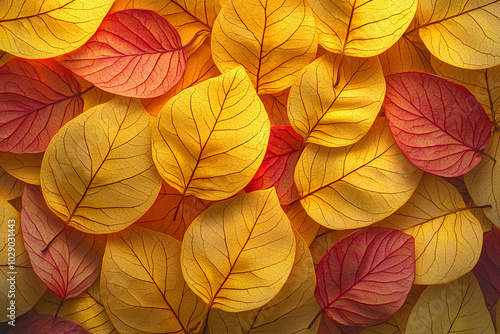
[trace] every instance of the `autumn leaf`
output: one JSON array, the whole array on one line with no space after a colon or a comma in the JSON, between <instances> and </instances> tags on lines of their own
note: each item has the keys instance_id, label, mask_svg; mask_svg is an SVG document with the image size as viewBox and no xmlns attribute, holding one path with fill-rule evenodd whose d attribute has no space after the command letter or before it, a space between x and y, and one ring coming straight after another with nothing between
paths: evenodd
<instances>
[{"instance_id":1,"label":"autumn leaf","mask_svg":"<svg viewBox=\"0 0 500 334\"><path fill-rule=\"evenodd\" d=\"M76 322L63 317L55 317L51 315L46 315L38 314L31 312L22 316L18 319L16 319L16 325L10 328L7 332L7 334L36 334L43 333L66 334L89 334L89 332L79 324Z\"/></svg>"},{"instance_id":2,"label":"autumn leaf","mask_svg":"<svg viewBox=\"0 0 500 334\"><path fill-rule=\"evenodd\" d=\"M40 169L43 157L43 153L33 154L16 154L10 153L0 152L0 167L16 178L26 183L40 185Z\"/></svg>"},{"instance_id":3,"label":"autumn leaf","mask_svg":"<svg viewBox=\"0 0 500 334\"><path fill-rule=\"evenodd\" d=\"M273 94L265 94L260 96L261 100L263 103L267 112L272 126L286 125L290 125L287 114L287 103L289 96L289 89Z\"/></svg>"},{"instance_id":4,"label":"autumn leaf","mask_svg":"<svg viewBox=\"0 0 500 334\"><path fill-rule=\"evenodd\" d=\"M426 285L416 285L414 284L411 289L404 303L399 310L395 313L393 317L394 321L398 327L398 328L401 333L406 333L406 326L408 322L408 319L414 307L423 291L426 289Z\"/></svg>"},{"instance_id":5,"label":"autumn leaf","mask_svg":"<svg viewBox=\"0 0 500 334\"><path fill-rule=\"evenodd\" d=\"M299 201L295 201L295 202L289 205L283 207L283 209L287 215L290 220L292 225L297 233L302 237L308 246L312 243L316 236L321 226L308 216L306 212L303 208Z\"/></svg>"},{"instance_id":6,"label":"autumn leaf","mask_svg":"<svg viewBox=\"0 0 500 334\"><path fill-rule=\"evenodd\" d=\"M0 167L0 197L8 201L18 197L22 195L24 184L23 182L15 178L4 170L4 169Z\"/></svg>"},{"instance_id":7,"label":"autumn leaf","mask_svg":"<svg viewBox=\"0 0 500 334\"><path fill-rule=\"evenodd\" d=\"M6 52L0 51L0 66L2 66L8 62L9 61L15 58L14 56Z\"/></svg>"},{"instance_id":8,"label":"autumn leaf","mask_svg":"<svg viewBox=\"0 0 500 334\"><path fill-rule=\"evenodd\" d=\"M499 263L500 255L500 232L497 228L493 228L492 232L487 235L484 239L480 258L473 270L474 275L477 279L483 293L487 306L490 307L497 302L500 297L500 261Z\"/></svg>"}]
</instances>

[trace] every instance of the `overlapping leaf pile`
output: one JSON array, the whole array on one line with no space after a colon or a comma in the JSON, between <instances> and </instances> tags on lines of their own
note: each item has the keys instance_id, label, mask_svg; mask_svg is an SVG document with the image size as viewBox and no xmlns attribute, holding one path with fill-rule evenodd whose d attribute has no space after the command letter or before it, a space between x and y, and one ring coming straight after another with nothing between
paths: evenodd
<instances>
[{"instance_id":1,"label":"overlapping leaf pile","mask_svg":"<svg viewBox=\"0 0 500 334\"><path fill-rule=\"evenodd\" d=\"M493 333L500 324L500 166L500 28L500 0L429 0L60 0L32 1L0 0L0 212L1 238L0 323L8 333L244 333ZM13 252L6 222L15 220L16 319L9 317L8 254Z\"/></svg>"}]
</instances>

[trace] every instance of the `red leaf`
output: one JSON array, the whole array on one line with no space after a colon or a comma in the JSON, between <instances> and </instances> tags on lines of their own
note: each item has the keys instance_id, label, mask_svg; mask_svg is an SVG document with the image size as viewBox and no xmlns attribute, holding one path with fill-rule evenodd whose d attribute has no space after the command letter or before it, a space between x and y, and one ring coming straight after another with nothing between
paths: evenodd
<instances>
[{"instance_id":1,"label":"red leaf","mask_svg":"<svg viewBox=\"0 0 500 334\"><path fill-rule=\"evenodd\" d=\"M88 331L75 321L62 317L53 318L55 317L53 315L45 314L38 314L33 312L29 312L20 317L16 321L14 327L11 327L7 334L67 334L89 334Z\"/></svg>"},{"instance_id":2,"label":"red leaf","mask_svg":"<svg viewBox=\"0 0 500 334\"><path fill-rule=\"evenodd\" d=\"M431 74L418 72L395 73L386 77L387 87L386 97L383 105L389 122L392 133L398 145L405 155L414 165L427 172L446 177L452 177L464 174L477 165L481 159L480 151L487 146L490 140L491 123L483 108L472 94L466 88Z\"/></svg>"},{"instance_id":3,"label":"red leaf","mask_svg":"<svg viewBox=\"0 0 500 334\"><path fill-rule=\"evenodd\" d=\"M500 297L500 230L494 226L492 230L484 239L481 255L476 265L473 270L473 272L479 283L485 299L488 308L494 305Z\"/></svg>"},{"instance_id":4,"label":"red leaf","mask_svg":"<svg viewBox=\"0 0 500 334\"><path fill-rule=\"evenodd\" d=\"M98 276L104 251L104 238L99 235L93 235L84 233L66 225L63 221L50 211L46 204L41 192L38 187L26 184L24 190L22 198L22 207L20 219L24 243L35 272L45 285L63 300L76 297L86 290L95 280ZM55 236L57 236L46 252L42 251Z\"/></svg>"},{"instance_id":5,"label":"red leaf","mask_svg":"<svg viewBox=\"0 0 500 334\"><path fill-rule=\"evenodd\" d=\"M315 293L318 303L329 318L343 325L364 327L376 325L385 322L401 307L409 293L414 280L415 262L415 247L413 237L397 230L385 228L365 228L351 234L334 245L322 259L319 264L316 273L318 282Z\"/></svg>"},{"instance_id":6,"label":"red leaf","mask_svg":"<svg viewBox=\"0 0 500 334\"><path fill-rule=\"evenodd\" d=\"M83 106L81 87L72 73L53 60L30 60L15 58L0 68L0 151L15 153L39 153L45 151L50 140L64 124L82 112Z\"/></svg>"},{"instance_id":7,"label":"red leaf","mask_svg":"<svg viewBox=\"0 0 500 334\"><path fill-rule=\"evenodd\" d=\"M301 153L303 138L293 130L293 126L272 126L266 153L262 163L251 182L244 188L247 193L255 190L266 189L274 186L282 205L287 205L300 198L294 182L294 172L297 161Z\"/></svg>"},{"instance_id":8,"label":"red leaf","mask_svg":"<svg viewBox=\"0 0 500 334\"><path fill-rule=\"evenodd\" d=\"M96 33L80 48L58 59L61 63L75 73L103 90L116 94L133 97L150 98L159 96L167 92L179 81L185 70L187 61L185 52L181 44L181 39L175 28L165 19L154 11L135 9L122 10L106 16Z\"/></svg>"}]
</instances>

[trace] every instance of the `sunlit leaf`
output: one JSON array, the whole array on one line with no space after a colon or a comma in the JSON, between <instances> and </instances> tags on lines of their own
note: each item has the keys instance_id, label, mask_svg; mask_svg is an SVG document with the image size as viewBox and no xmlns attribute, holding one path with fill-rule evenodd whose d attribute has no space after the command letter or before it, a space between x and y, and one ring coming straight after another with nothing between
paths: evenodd
<instances>
[{"instance_id":1,"label":"sunlit leaf","mask_svg":"<svg viewBox=\"0 0 500 334\"><path fill-rule=\"evenodd\" d=\"M185 195L191 195L208 200L219 200L227 198L237 193L251 180L264 157L269 135L270 124L265 110L242 67L182 91L166 104L155 121L153 128L153 158L162 177L172 186Z\"/></svg>"},{"instance_id":2,"label":"sunlit leaf","mask_svg":"<svg viewBox=\"0 0 500 334\"><path fill-rule=\"evenodd\" d=\"M182 245L181 261L183 274L189 287L212 308L230 312L239 312L261 307L275 297L286 282L294 262L296 245L295 239L289 219L281 208L275 190L271 188L242 195L214 204L195 219L186 232Z\"/></svg>"},{"instance_id":3,"label":"sunlit leaf","mask_svg":"<svg viewBox=\"0 0 500 334\"><path fill-rule=\"evenodd\" d=\"M297 201L283 208L295 229L305 241L308 246L310 245L315 238L318 231L321 225L317 223L310 217L306 213L299 201Z\"/></svg>"},{"instance_id":4,"label":"sunlit leaf","mask_svg":"<svg viewBox=\"0 0 500 334\"><path fill-rule=\"evenodd\" d=\"M42 161L43 157L43 153L33 154L17 154L0 152L0 166L11 175L20 180L27 183L38 185L40 184L40 168Z\"/></svg>"},{"instance_id":5,"label":"sunlit leaf","mask_svg":"<svg viewBox=\"0 0 500 334\"><path fill-rule=\"evenodd\" d=\"M282 91L289 87L297 77L300 70L315 58L317 46L316 31L312 12L304 0L284 0L279 2L268 0L235 0L225 3L215 21L212 36L212 53L216 66L224 73L241 65L245 67L258 94L270 94Z\"/></svg>"},{"instance_id":6,"label":"sunlit leaf","mask_svg":"<svg viewBox=\"0 0 500 334\"><path fill-rule=\"evenodd\" d=\"M484 296L486 304L489 307L496 303L500 297L500 232L497 227L492 229L494 230L484 238L482 251L479 260L473 270L473 272L478 281Z\"/></svg>"},{"instance_id":7,"label":"sunlit leaf","mask_svg":"<svg viewBox=\"0 0 500 334\"><path fill-rule=\"evenodd\" d=\"M109 102L91 109L65 125L52 140L44 156L41 171L41 182L43 194L50 209L54 211L66 224L88 233L110 233L124 229L144 214L155 201L161 185L161 179L156 170L151 155L151 118L138 101L121 97L117 97Z\"/></svg>"},{"instance_id":8,"label":"sunlit leaf","mask_svg":"<svg viewBox=\"0 0 500 334\"><path fill-rule=\"evenodd\" d=\"M289 89L273 94L267 94L260 96L263 103L268 114L272 126L283 125L290 125L287 114L287 103L289 95Z\"/></svg>"},{"instance_id":9,"label":"sunlit leaf","mask_svg":"<svg viewBox=\"0 0 500 334\"><path fill-rule=\"evenodd\" d=\"M0 166L0 197L8 201L18 197L22 195L23 188L24 184L23 182L17 179L8 173L2 168Z\"/></svg>"},{"instance_id":10,"label":"sunlit leaf","mask_svg":"<svg viewBox=\"0 0 500 334\"><path fill-rule=\"evenodd\" d=\"M55 317L51 315L47 315L37 314L33 312L30 312L17 319L14 327L11 327L7 334L40 334L44 333L63 334L89 334L89 332L79 324L76 322L63 317Z\"/></svg>"},{"instance_id":11,"label":"sunlit leaf","mask_svg":"<svg viewBox=\"0 0 500 334\"><path fill-rule=\"evenodd\" d=\"M32 1L2 0L0 8L0 49L19 57L35 59L40 58L48 58L60 55L76 49L85 43L95 32L115 0L38 0Z\"/></svg>"},{"instance_id":12,"label":"sunlit leaf","mask_svg":"<svg viewBox=\"0 0 500 334\"><path fill-rule=\"evenodd\" d=\"M307 213L320 224L329 228L338 229L351 229L369 225L390 215L406 202L418 185L422 172L412 165L398 148L390 132L389 126L385 118L379 118L375 122L371 130L359 141L353 145L339 148L331 148L323 147L312 144L307 145L298 161L295 173L295 181L301 196L301 202Z\"/></svg>"}]
</instances>

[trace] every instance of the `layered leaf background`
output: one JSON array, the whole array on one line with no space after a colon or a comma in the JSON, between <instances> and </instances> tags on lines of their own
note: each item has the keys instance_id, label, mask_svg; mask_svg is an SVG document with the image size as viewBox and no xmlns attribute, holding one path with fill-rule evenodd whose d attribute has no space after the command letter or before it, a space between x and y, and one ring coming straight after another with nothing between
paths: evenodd
<instances>
[{"instance_id":1,"label":"layered leaf background","mask_svg":"<svg viewBox=\"0 0 500 334\"><path fill-rule=\"evenodd\" d=\"M500 2L496 0L105 0L0 0L0 333L291 333L495 333L500 327L500 171L497 163L500 159ZM15 318L9 317L12 300L15 304Z\"/></svg>"}]
</instances>

